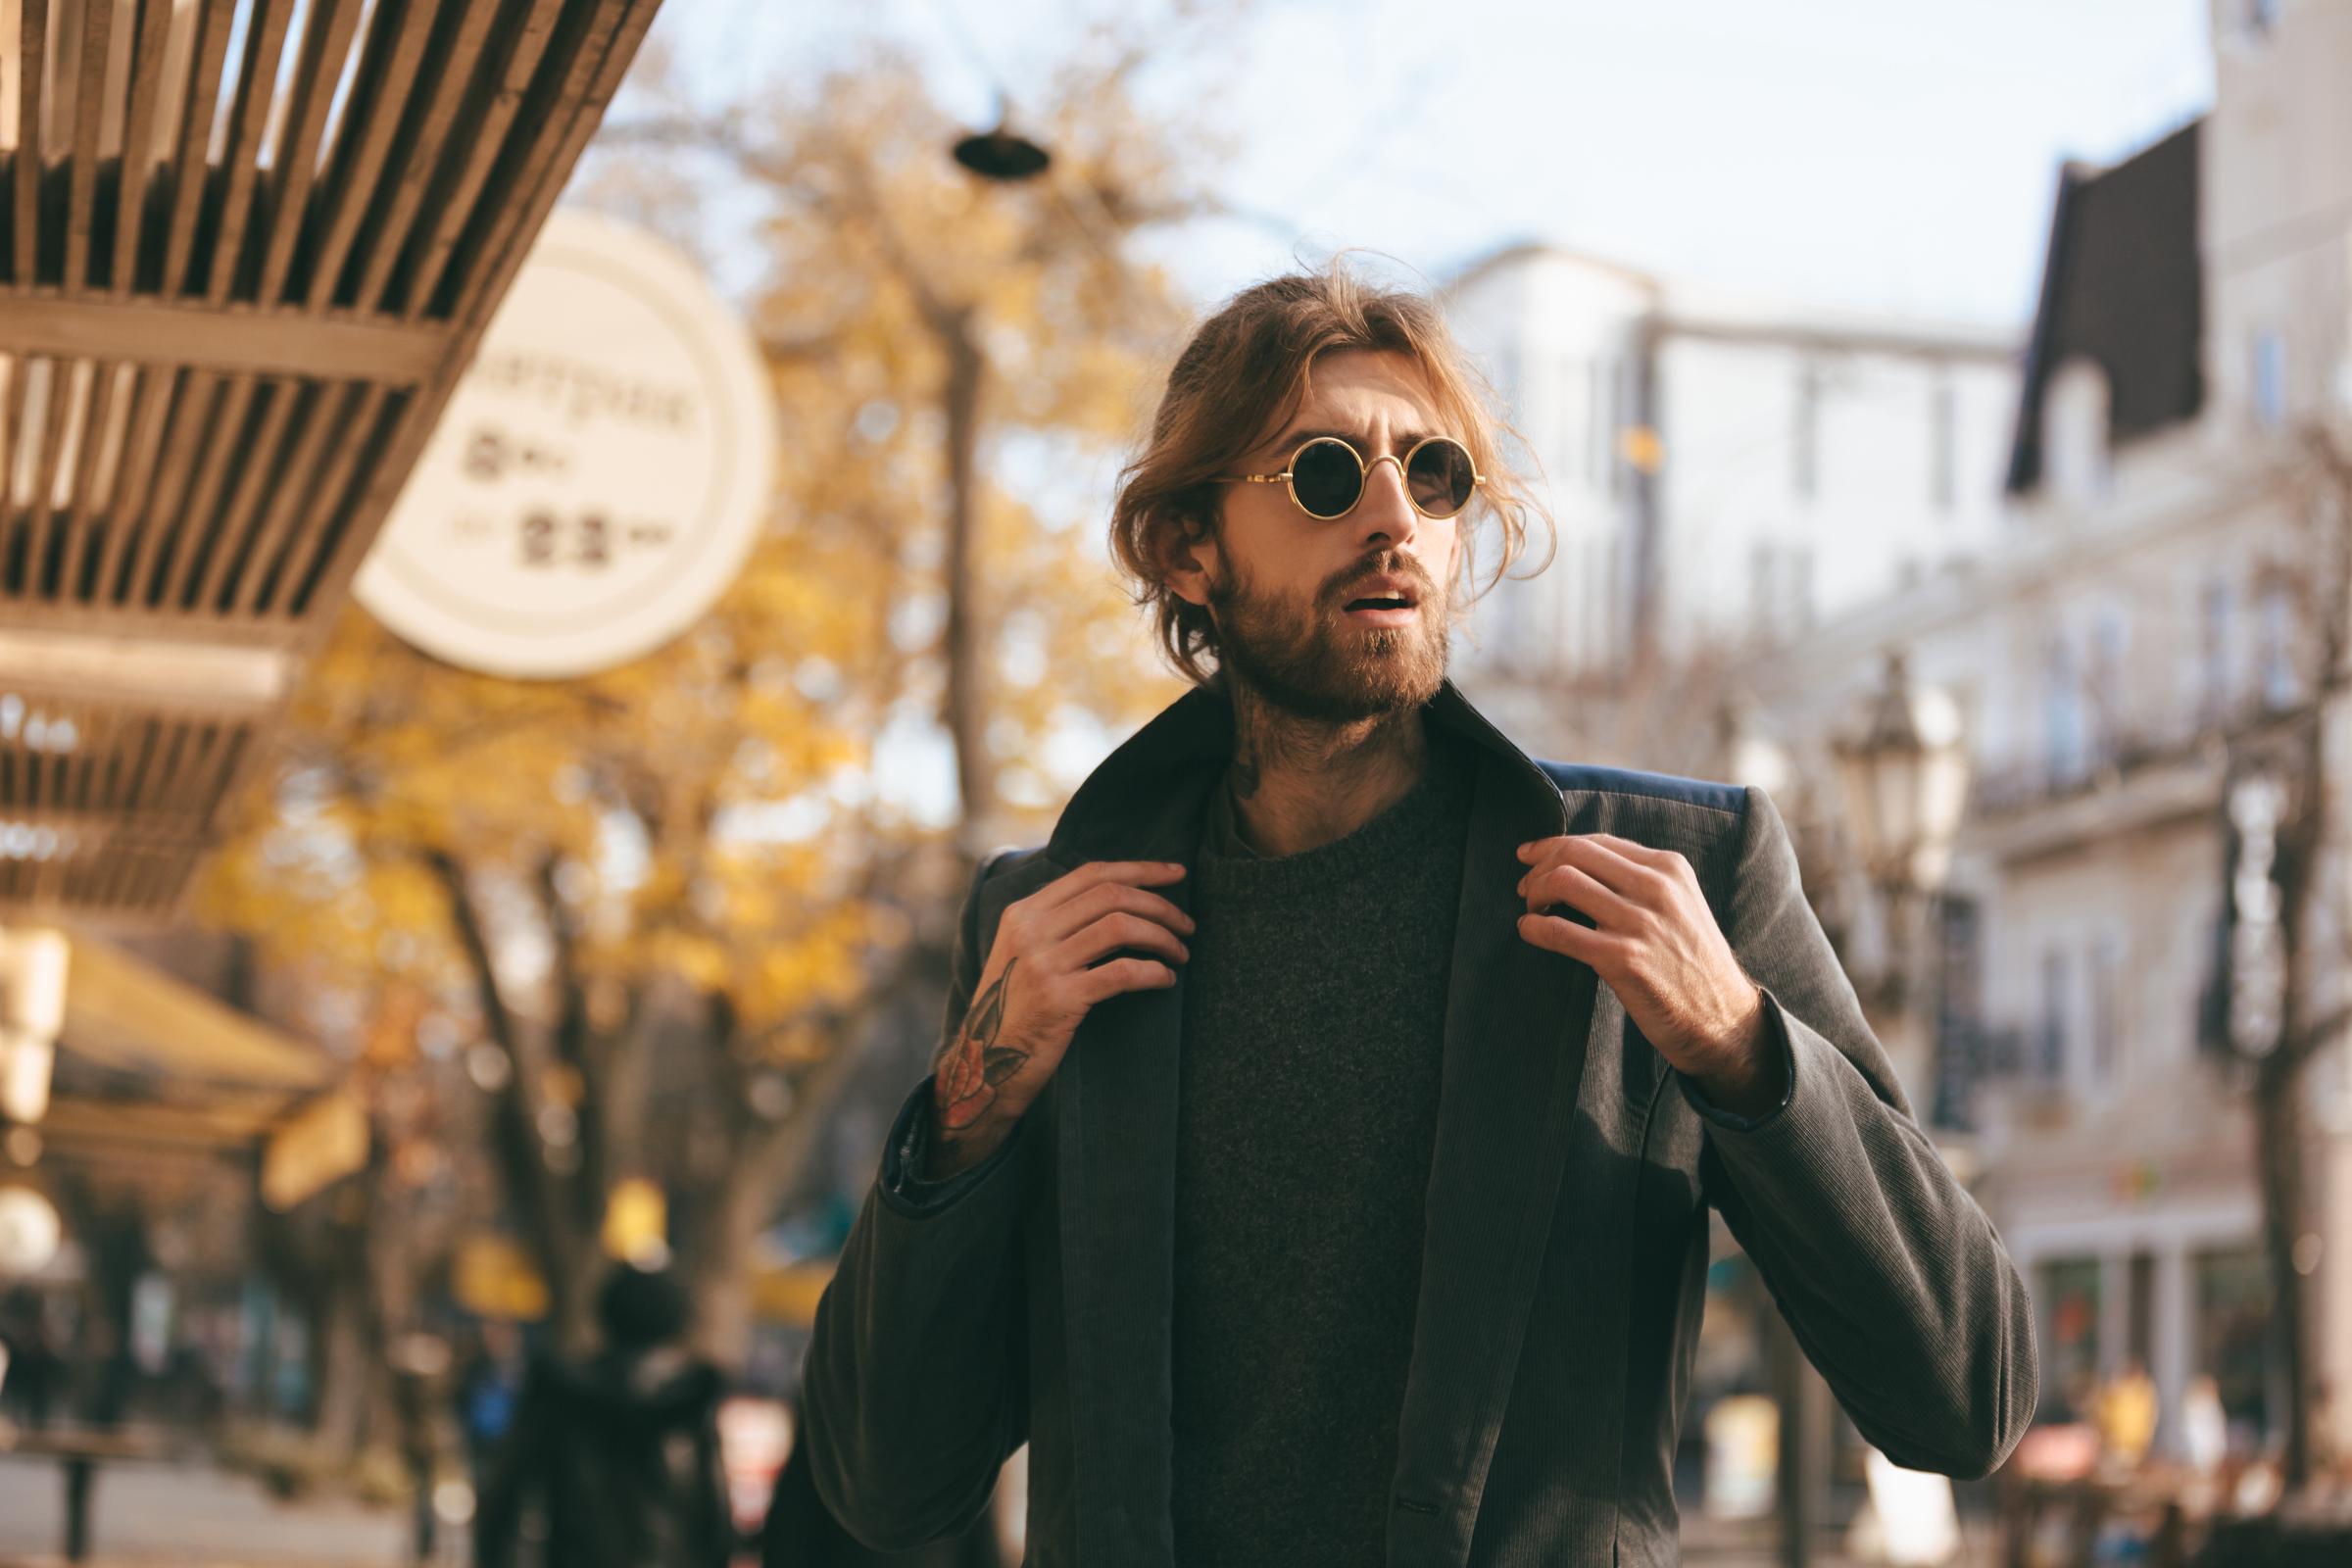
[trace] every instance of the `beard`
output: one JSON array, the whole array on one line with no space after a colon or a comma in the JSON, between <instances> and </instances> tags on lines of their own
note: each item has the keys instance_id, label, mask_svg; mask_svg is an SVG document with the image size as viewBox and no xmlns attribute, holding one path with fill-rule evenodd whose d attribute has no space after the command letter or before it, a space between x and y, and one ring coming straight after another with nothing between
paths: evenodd
<instances>
[{"instance_id":1,"label":"beard","mask_svg":"<svg viewBox=\"0 0 2352 1568\"><path fill-rule=\"evenodd\" d=\"M1322 723L1354 723L1419 708L1436 695L1446 675L1448 656L1448 612L1446 595L1409 557L1352 564L1308 595L1292 598L1258 591L1240 570L1210 585L1208 601L1216 630L1219 666L1276 708L1296 717ZM1415 622L1409 626L1361 628L1348 623L1344 608L1356 584L1383 572L1411 581L1418 591Z\"/></svg>"}]
</instances>

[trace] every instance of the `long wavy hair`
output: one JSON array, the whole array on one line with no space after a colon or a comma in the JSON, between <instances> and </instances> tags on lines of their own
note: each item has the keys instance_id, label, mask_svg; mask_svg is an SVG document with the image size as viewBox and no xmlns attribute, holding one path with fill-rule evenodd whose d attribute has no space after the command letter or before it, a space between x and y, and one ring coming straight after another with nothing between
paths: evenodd
<instances>
[{"instance_id":1,"label":"long wavy hair","mask_svg":"<svg viewBox=\"0 0 2352 1568\"><path fill-rule=\"evenodd\" d=\"M1166 581L1173 549L1194 525L1216 538L1222 487L1213 482L1297 411L1307 393L1314 366L1323 355L1351 349L1393 352L1413 361L1425 379L1445 430L1463 442L1487 481L1463 515L1456 575L1462 603L1482 595L1526 554L1533 522L1542 522L1549 545L1552 520L1502 451L1509 428L1495 412L1494 390L1453 338L1434 302L1418 292L1376 284L1350 269L1343 257L1320 269L1278 276L1239 292L1199 327L1172 367L1145 447L1122 471L1110 525L1111 551L1137 601L1152 612L1163 654L1178 671L1199 685L1213 681L1217 640L1207 611L1176 596ZM1486 553L1493 574L1475 581L1486 527L1499 530L1499 548Z\"/></svg>"}]
</instances>

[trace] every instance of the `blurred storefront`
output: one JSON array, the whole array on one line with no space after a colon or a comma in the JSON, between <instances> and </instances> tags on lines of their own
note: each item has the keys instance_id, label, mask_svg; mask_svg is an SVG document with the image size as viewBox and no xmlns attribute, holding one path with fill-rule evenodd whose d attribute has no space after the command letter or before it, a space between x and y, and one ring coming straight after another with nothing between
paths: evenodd
<instances>
[{"instance_id":1,"label":"blurred storefront","mask_svg":"<svg viewBox=\"0 0 2352 1568\"><path fill-rule=\"evenodd\" d=\"M292 1208L363 1167L369 1150L366 1117L340 1085L343 1064L149 961L87 937L13 928L10 943L54 942L62 992L38 1095L22 1074L0 1132L0 1187L33 1192L57 1215L57 1245L49 1256L3 1279L11 1343L38 1346L51 1370L38 1412L17 1409L20 1425L84 1430L131 1421L185 1431L208 1427L231 1407L280 1409L309 1400L316 1379L312 1323L302 1304L274 1289L258 1253L260 1216ZM9 1042L19 1062L29 1044L20 1031Z\"/></svg>"}]
</instances>

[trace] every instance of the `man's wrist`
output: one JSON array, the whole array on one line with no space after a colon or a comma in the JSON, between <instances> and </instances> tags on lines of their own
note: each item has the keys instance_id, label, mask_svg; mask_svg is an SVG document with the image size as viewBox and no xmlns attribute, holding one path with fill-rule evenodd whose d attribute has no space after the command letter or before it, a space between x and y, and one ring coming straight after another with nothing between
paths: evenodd
<instances>
[{"instance_id":1,"label":"man's wrist","mask_svg":"<svg viewBox=\"0 0 2352 1568\"><path fill-rule=\"evenodd\" d=\"M966 1128L951 1129L943 1126L935 1101L925 1111L926 1133L917 1178L929 1182L945 1182L985 1162L1009 1138L1016 1115L987 1115Z\"/></svg>"},{"instance_id":2,"label":"man's wrist","mask_svg":"<svg viewBox=\"0 0 2352 1568\"><path fill-rule=\"evenodd\" d=\"M1765 996L1759 987L1754 992L1750 1010L1720 1056L1722 1066L1692 1076L1693 1082L1710 1103L1734 1115L1758 1118L1780 1105L1786 1097L1785 1065L1779 1053L1770 1050L1770 1032Z\"/></svg>"}]
</instances>

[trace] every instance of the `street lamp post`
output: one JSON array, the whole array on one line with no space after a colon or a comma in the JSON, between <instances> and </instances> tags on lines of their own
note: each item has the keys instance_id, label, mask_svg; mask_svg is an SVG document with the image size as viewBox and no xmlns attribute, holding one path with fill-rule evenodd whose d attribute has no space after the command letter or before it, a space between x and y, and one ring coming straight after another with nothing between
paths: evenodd
<instances>
[{"instance_id":1,"label":"street lamp post","mask_svg":"<svg viewBox=\"0 0 2352 1568\"><path fill-rule=\"evenodd\" d=\"M1880 688L1869 700L1860 729L1836 747L1836 761L1853 848L1878 900L1886 938L1875 975L1865 975L1865 990L1891 1054L1899 1067L1916 1076L1927 1067L1921 972L1933 945L1932 923L1936 899L1946 880L1965 807L1969 772L1958 707L1946 692L1915 683L1899 651L1886 657Z\"/></svg>"},{"instance_id":2,"label":"street lamp post","mask_svg":"<svg viewBox=\"0 0 2352 1568\"><path fill-rule=\"evenodd\" d=\"M1901 653L1890 653L1858 731L1835 746L1837 772L1852 847L1879 900L1886 937L1876 975L1863 977L1874 1024L1899 1067L1915 1075L1927 1066L1926 988L1915 983L1929 954L1936 896L1945 882L1965 805L1968 769L1959 710L1947 693L1914 683ZM1781 1408L1782 1561L1786 1568L1809 1568L1815 1541L1826 1522L1823 1493L1830 1465L1831 1428L1828 1390L1804 1360L1785 1324L1777 1325L1771 1361Z\"/></svg>"},{"instance_id":3,"label":"street lamp post","mask_svg":"<svg viewBox=\"0 0 2352 1568\"><path fill-rule=\"evenodd\" d=\"M1943 884L1964 807L1968 771L1958 708L1947 693L1913 682L1904 656L1896 651L1886 657L1881 689L1871 698L1863 730L1836 748L1838 769L1860 855L1876 885L1891 893L1933 892Z\"/></svg>"}]
</instances>

